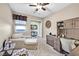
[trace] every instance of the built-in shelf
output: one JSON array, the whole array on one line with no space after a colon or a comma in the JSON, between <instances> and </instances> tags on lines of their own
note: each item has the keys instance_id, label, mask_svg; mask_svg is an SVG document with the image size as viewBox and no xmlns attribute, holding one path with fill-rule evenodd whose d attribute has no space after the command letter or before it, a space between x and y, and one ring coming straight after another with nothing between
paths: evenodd
<instances>
[{"instance_id":1,"label":"built-in shelf","mask_svg":"<svg viewBox=\"0 0 79 59\"><path fill-rule=\"evenodd\" d=\"M57 33L58 35L56 36L61 36L63 32L64 28L64 22L62 21L58 22L57 23Z\"/></svg>"}]
</instances>

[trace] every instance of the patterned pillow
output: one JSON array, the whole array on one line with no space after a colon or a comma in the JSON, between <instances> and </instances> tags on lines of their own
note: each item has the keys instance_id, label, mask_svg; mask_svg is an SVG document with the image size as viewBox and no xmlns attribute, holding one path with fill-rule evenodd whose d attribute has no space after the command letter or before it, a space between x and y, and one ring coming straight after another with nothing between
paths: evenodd
<instances>
[{"instance_id":1,"label":"patterned pillow","mask_svg":"<svg viewBox=\"0 0 79 59\"><path fill-rule=\"evenodd\" d=\"M1 51L0 54L0 56L3 56L4 52L5 51Z\"/></svg>"},{"instance_id":2,"label":"patterned pillow","mask_svg":"<svg viewBox=\"0 0 79 59\"><path fill-rule=\"evenodd\" d=\"M27 49L23 48L22 49L18 49L14 50L13 54L11 55L14 56L28 56L28 52Z\"/></svg>"}]
</instances>

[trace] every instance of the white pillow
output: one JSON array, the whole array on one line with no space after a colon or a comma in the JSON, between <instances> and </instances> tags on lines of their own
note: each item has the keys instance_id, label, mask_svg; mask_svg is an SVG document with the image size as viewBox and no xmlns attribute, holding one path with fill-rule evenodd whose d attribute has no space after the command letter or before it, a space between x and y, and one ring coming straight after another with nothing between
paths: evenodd
<instances>
[{"instance_id":1,"label":"white pillow","mask_svg":"<svg viewBox=\"0 0 79 59\"><path fill-rule=\"evenodd\" d=\"M62 46L62 47L65 51L70 52L71 50L71 49L75 48L74 42L76 41L71 39L60 38L60 39Z\"/></svg>"},{"instance_id":2,"label":"white pillow","mask_svg":"<svg viewBox=\"0 0 79 59\"><path fill-rule=\"evenodd\" d=\"M76 47L74 43L75 41L74 39L71 44L71 49L74 49Z\"/></svg>"}]
</instances>

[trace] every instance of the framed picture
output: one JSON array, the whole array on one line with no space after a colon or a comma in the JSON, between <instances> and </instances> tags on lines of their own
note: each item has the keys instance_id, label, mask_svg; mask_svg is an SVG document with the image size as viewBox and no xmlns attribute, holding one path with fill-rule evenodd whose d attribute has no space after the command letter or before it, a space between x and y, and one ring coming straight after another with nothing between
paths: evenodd
<instances>
[{"instance_id":1,"label":"framed picture","mask_svg":"<svg viewBox=\"0 0 79 59\"><path fill-rule=\"evenodd\" d=\"M31 25L31 29L33 30L37 30L37 25Z\"/></svg>"}]
</instances>

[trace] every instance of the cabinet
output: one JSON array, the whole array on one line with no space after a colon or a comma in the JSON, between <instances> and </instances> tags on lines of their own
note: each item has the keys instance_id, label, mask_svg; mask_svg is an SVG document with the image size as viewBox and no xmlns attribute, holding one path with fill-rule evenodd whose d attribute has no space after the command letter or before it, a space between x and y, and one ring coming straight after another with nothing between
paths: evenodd
<instances>
[{"instance_id":1,"label":"cabinet","mask_svg":"<svg viewBox=\"0 0 79 59\"><path fill-rule=\"evenodd\" d=\"M63 27L64 29L64 25L63 21L59 21L61 22L57 22L57 35L58 33L57 37L62 35L64 32Z\"/></svg>"}]
</instances>

